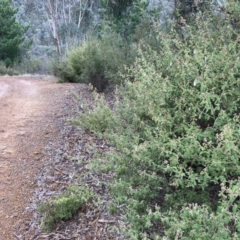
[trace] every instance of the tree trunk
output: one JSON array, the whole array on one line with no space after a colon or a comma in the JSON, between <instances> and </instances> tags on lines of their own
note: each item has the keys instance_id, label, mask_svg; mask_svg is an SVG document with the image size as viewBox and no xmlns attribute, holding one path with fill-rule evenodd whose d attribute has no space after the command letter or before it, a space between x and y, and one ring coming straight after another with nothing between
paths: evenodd
<instances>
[{"instance_id":1,"label":"tree trunk","mask_svg":"<svg viewBox=\"0 0 240 240\"><path fill-rule=\"evenodd\" d=\"M46 10L47 10L49 22L50 27L52 36L54 41L54 43L56 47L58 60L60 59L61 55L61 50L59 38L57 29L56 18L56 8L57 2L56 4L55 0L47 0Z\"/></svg>"}]
</instances>

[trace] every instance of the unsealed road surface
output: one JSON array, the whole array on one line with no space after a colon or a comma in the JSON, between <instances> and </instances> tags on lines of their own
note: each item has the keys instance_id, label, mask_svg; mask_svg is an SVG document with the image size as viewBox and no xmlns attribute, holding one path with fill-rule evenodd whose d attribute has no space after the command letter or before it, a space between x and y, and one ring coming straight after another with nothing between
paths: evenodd
<instances>
[{"instance_id":1,"label":"unsealed road surface","mask_svg":"<svg viewBox=\"0 0 240 240\"><path fill-rule=\"evenodd\" d=\"M58 84L49 78L43 77L33 77L0 77L0 240L6 240L17 239L15 232L18 226L23 224L29 218L26 208L30 204L32 195L36 186L34 177L41 166L41 159L44 154L44 148L50 139L52 140L58 133L54 123L60 116L61 109L64 105L66 96L73 91L74 85L64 84Z\"/></svg>"}]
</instances>

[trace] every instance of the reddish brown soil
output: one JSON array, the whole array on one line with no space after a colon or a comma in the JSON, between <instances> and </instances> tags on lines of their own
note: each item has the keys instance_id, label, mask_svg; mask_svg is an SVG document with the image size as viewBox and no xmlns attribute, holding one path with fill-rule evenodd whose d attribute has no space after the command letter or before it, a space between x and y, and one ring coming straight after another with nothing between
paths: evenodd
<instances>
[{"instance_id":1,"label":"reddish brown soil","mask_svg":"<svg viewBox=\"0 0 240 240\"><path fill-rule=\"evenodd\" d=\"M14 232L15 227L19 225L22 221L30 218L24 209L30 204L30 199L36 188L34 181L34 177L41 166L41 159L44 153L44 148L50 139L53 139L58 133L53 121L60 117L61 108L64 104L65 98L69 92L73 90L74 85L64 84L57 84L52 78L40 77L21 76L19 77L0 77L0 240L5 240L18 239Z\"/></svg>"}]
</instances>

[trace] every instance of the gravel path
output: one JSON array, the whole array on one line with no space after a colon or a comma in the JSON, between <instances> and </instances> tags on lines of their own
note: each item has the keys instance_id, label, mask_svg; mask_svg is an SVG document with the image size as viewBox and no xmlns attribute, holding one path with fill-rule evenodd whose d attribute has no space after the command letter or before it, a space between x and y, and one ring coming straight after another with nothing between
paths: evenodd
<instances>
[{"instance_id":1,"label":"gravel path","mask_svg":"<svg viewBox=\"0 0 240 240\"><path fill-rule=\"evenodd\" d=\"M74 117L80 112L82 103L93 101L91 93L86 85L76 84L57 84L51 77L31 76L23 76L19 77L0 77L0 84L0 213L0 240L23 239L98 239L124 239L121 230L124 224L120 209L117 215L111 215L108 210L112 200L108 192L108 183L112 180L113 174L98 173L91 168L91 161L96 151L100 152L109 151L110 147L102 140L97 139L94 135L87 133L71 124L68 120ZM98 200L87 204L84 210L80 211L69 221L59 223L52 232L43 232L40 227L42 217L37 210L39 204L61 193L72 184L88 186L98 196ZM80 104L74 99L74 92L83 100ZM112 96L108 94L107 98L112 102Z\"/></svg>"}]
</instances>

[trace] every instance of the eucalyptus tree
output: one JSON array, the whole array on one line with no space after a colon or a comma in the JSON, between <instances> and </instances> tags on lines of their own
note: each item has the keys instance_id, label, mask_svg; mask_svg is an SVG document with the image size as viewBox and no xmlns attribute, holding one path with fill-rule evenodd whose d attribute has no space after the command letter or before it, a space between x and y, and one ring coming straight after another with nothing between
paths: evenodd
<instances>
[{"instance_id":1,"label":"eucalyptus tree","mask_svg":"<svg viewBox=\"0 0 240 240\"><path fill-rule=\"evenodd\" d=\"M99 1L89 0L46 0L45 3L45 7L50 31L56 48L58 57L60 57L70 48L79 44L83 38L84 34L90 26L96 12L96 6Z\"/></svg>"},{"instance_id":2,"label":"eucalyptus tree","mask_svg":"<svg viewBox=\"0 0 240 240\"><path fill-rule=\"evenodd\" d=\"M58 57L64 56L67 50L77 45L81 42L89 28L94 25L99 21L99 16L98 12L99 0L41 0L37 1L27 0L12 0L13 6L18 7L19 11L17 14L17 19L23 23L28 23L30 27L27 33L28 38L33 40L33 44L31 50L31 55L35 57L40 57L44 56L49 57L55 56L57 52Z\"/></svg>"}]
</instances>

